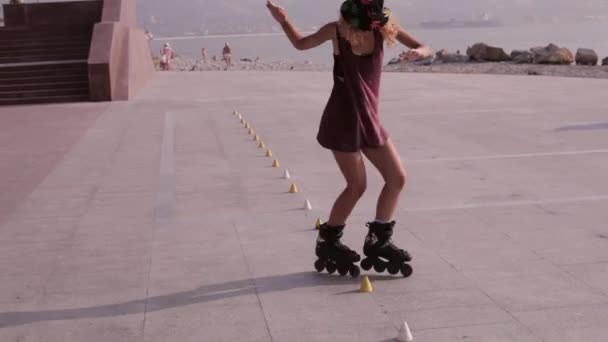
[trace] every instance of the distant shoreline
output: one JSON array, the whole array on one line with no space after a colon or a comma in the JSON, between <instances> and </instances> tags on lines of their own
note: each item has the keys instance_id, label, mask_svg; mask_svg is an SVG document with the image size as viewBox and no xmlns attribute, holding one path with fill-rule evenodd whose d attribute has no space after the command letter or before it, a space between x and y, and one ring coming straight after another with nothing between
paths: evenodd
<instances>
[{"instance_id":1,"label":"distant shoreline","mask_svg":"<svg viewBox=\"0 0 608 342\"><path fill-rule=\"evenodd\" d=\"M480 63L471 62L467 63L440 63L429 65L419 65L411 63L402 63L384 66L383 71L390 72L431 73L466 74L518 75L523 76L537 76L570 77L604 79L608 79L608 66L553 65L527 64L517 64L510 62L490 62ZM234 62L232 66L228 71L252 71L269 72L273 71L316 72L330 72L334 66L307 62L287 61L260 62L239 60ZM202 61L186 57L179 57L172 61L172 71L193 72L218 71L224 71L226 67L225 63L220 61L203 63Z\"/></svg>"}]
</instances>

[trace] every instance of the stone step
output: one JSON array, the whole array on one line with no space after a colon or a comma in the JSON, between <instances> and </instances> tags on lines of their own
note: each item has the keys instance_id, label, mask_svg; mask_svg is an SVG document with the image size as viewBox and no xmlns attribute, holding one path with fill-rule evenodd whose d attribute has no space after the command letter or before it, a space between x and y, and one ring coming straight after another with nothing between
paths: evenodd
<instances>
[{"instance_id":1,"label":"stone step","mask_svg":"<svg viewBox=\"0 0 608 342\"><path fill-rule=\"evenodd\" d=\"M20 105L35 104L58 103L83 102L90 101L90 97L87 93L86 95L69 95L49 96L45 96L25 98L0 98L0 106L7 105Z\"/></svg>"}]
</instances>

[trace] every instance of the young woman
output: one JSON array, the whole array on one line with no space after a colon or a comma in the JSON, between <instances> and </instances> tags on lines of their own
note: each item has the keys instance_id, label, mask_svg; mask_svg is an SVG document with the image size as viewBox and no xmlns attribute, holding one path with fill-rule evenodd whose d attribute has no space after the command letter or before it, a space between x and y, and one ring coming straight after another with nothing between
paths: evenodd
<instances>
[{"instance_id":1,"label":"young woman","mask_svg":"<svg viewBox=\"0 0 608 342\"><path fill-rule=\"evenodd\" d=\"M346 188L336 199L328 221L322 225L317 239L315 268L320 272L326 269L330 274L338 270L342 276L349 272L354 278L360 274L359 268L354 263L360 260L361 256L340 242L347 219L366 189L366 173L363 155L381 172L385 183L377 203L375 220L367 224L369 230L364 245L364 254L368 257L361 262L361 266L368 271L373 266L376 271L383 272L386 268L392 274L400 272L407 277L413 272L407 262L412 261L409 253L396 247L391 240L395 223L393 216L397 206L400 194L405 184L406 173L396 149L379 120L378 105L381 73L383 64L383 46L385 42L391 47L397 41L412 49L403 55L406 60L414 61L432 56L432 52L399 27L389 9L384 7L384 0L347 0L341 6L339 20L325 25L317 32L309 36L302 36L290 21L285 10L268 0L267 7L273 17L282 27L286 35L297 50L304 50L314 48L327 41L332 41L334 56L334 87L322 117L317 139L321 146L331 150L347 184Z\"/></svg>"}]
</instances>

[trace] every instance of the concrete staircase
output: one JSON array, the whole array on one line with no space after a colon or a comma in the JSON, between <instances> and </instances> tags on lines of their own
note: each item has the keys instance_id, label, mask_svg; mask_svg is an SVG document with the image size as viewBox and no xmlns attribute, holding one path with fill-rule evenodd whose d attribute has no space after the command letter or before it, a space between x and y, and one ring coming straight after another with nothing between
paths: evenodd
<instances>
[{"instance_id":1,"label":"concrete staircase","mask_svg":"<svg viewBox=\"0 0 608 342\"><path fill-rule=\"evenodd\" d=\"M66 31L53 31L40 29L34 30L26 28L1 28L0 36L0 105L86 101L90 99L88 69L87 61L91 42L91 31L72 32Z\"/></svg>"}]
</instances>

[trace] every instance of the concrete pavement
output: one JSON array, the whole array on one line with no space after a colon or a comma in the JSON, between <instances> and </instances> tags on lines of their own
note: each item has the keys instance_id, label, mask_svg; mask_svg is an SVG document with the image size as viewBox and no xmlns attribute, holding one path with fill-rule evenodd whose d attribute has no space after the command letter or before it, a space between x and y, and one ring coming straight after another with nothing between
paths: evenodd
<instances>
[{"instance_id":1,"label":"concrete pavement","mask_svg":"<svg viewBox=\"0 0 608 342\"><path fill-rule=\"evenodd\" d=\"M408 168L408 186L398 213L395 242L414 254L414 275L407 279L370 273L375 290L372 294L358 293L359 280L313 272L315 231L311 229L317 216L323 218L344 184L330 154L316 145L315 132L332 83L330 73L220 73L160 73L135 101L126 103L61 105L1 108L0 152L0 341L392 341L404 319L409 323L416 341L605 341L608 337L608 217L608 135L608 106L605 100L606 80L467 75L384 74L381 115ZM344 241L360 251L381 183L379 174L368 166L368 190L349 223ZM276 169L231 112L236 107L279 160L281 168ZM292 180L301 189L297 195L287 193ZM307 198L313 203L312 212L301 210ZM289 169L293 180L280 179L285 167Z\"/></svg>"}]
</instances>

